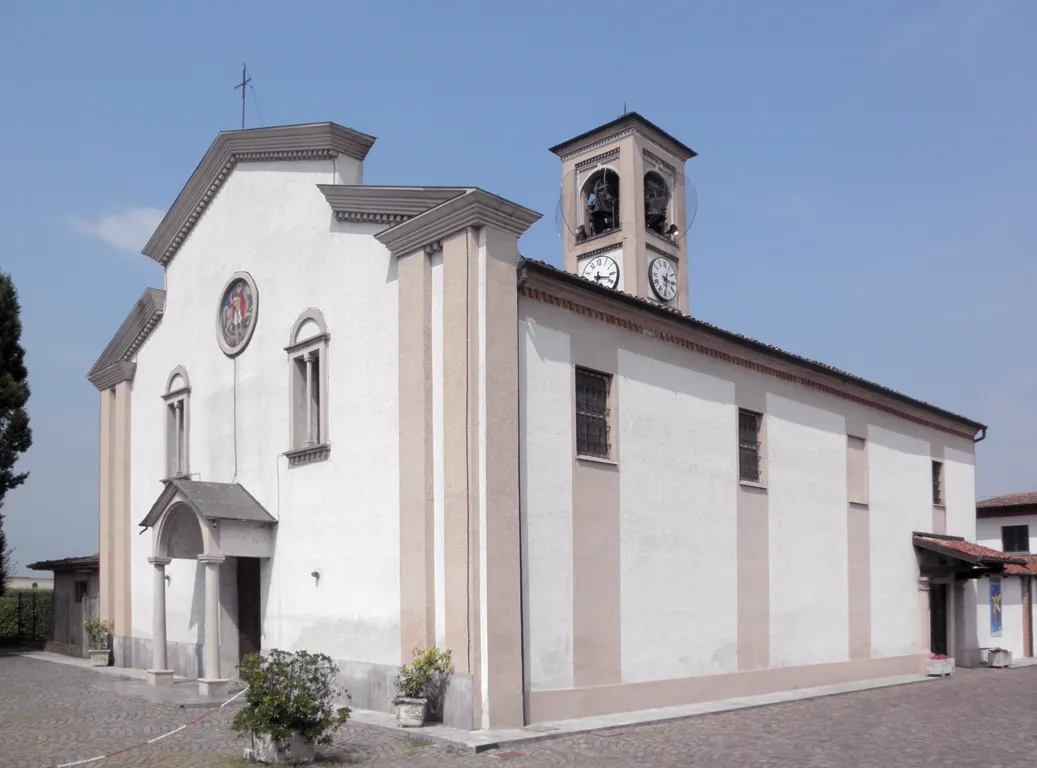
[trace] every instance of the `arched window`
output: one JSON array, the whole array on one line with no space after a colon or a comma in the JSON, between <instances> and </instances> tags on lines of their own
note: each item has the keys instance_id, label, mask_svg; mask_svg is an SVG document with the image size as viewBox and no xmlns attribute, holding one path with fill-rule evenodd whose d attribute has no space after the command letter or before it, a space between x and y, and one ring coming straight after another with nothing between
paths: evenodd
<instances>
[{"instance_id":1,"label":"arched window","mask_svg":"<svg viewBox=\"0 0 1037 768\"><path fill-rule=\"evenodd\" d=\"M646 228L661 235L665 235L668 225L670 201L672 196L669 186L665 178L659 173L655 171L648 171L644 177L644 211Z\"/></svg>"},{"instance_id":2,"label":"arched window","mask_svg":"<svg viewBox=\"0 0 1037 768\"><path fill-rule=\"evenodd\" d=\"M329 335L324 317L319 310L311 308L303 312L292 326L288 348L290 387L290 440L289 465L306 463L327 457L329 453L328 418L327 398L328 392L328 349Z\"/></svg>"},{"instance_id":3,"label":"arched window","mask_svg":"<svg viewBox=\"0 0 1037 768\"><path fill-rule=\"evenodd\" d=\"M593 236L620 229L620 178L618 173L610 168L603 168L592 174L583 185L582 194L588 236Z\"/></svg>"},{"instance_id":4,"label":"arched window","mask_svg":"<svg viewBox=\"0 0 1037 768\"><path fill-rule=\"evenodd\" d=\"M186 369L182 366L177 366L169 375L163 398L166 409L166 478L183 477L189 475L189 455L190 395L191 389L190 382Z\"/></svg>"}]
</instances>

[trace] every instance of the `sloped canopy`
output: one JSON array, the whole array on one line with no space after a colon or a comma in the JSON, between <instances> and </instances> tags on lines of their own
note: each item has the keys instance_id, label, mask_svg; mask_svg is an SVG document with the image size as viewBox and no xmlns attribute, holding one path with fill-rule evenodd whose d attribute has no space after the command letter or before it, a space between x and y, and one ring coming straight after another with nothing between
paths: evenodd
<instances>
[{"instance_id":1,"label":"sloped canopy","mask_svg":"<svg viewBox=\"0 0 1037 768\"><path fill-rule=\"evenodd\" d=\"M197 515L208 520L225 520L266 524L277 523L276 519L240 484L196 481L184 479L174 479L169 481L149 512L139 525L146 528L155 526L169 506L177 497Z\"/></svg>"},{"instance_id":2,"label":"sloped canopy","mask_svg":"<svg viewBox=\"0 0 1037 768\"><path fill-rule=\"evenodd\" d=\"M923 567L923 571L940 571L942 576L953 572L958 578L972 578L985 575L1005 572L1012 566L1026 566L1027 562L1024 558L966 541L961 537L915 532L913 536L913 543L916 549L939 556L939 564L933 563Z\"/></svg>"}]
</instances>

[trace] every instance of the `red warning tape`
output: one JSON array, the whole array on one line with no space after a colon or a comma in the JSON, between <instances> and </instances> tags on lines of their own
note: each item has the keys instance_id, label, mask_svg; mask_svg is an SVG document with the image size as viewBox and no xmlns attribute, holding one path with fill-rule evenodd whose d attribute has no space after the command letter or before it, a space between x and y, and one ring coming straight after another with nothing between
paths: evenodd
<instances>
[{"instance_id":1,"label":"red warning tape","mask_svg":"<svg viewBox=\"0 0 1037 768\"><path fill-rule=\"evenodd\" d=\"M69 768L111 758L155 743L202 721L225 707L247 691L248 686L224 702L199 717L168 732L140 743L113 752L82 760L53 765L48 768Z\"/></svg>"}]
</instances>

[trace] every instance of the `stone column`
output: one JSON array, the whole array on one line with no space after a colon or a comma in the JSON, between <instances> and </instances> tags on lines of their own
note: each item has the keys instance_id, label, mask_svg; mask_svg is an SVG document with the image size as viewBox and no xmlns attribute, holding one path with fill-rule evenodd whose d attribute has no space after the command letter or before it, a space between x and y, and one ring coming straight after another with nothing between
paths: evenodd
<instances>
[{"instance_id":1,"label":"stone column","mask_svg":"<svg viewBox=\"0 0 1037 768\"><path fill-rule=\"evenodd\" d=\"M154 566L153 583L153 637L152 641L153 661L152 668L147 670L148 680L151 685L165 685L173 682L173 670L168 668L167 659L166 615L165 600L165 568L172 560L167 557L149 557L148 561Z\"/></svg>"},{"instance_id":2,"label":"stone column","mask_svg":"<svg viewBox=\"0 0 1037 768\"><path fill-rule=\"evenodd\" d=\"M199 695L204 696L219 696L227 690L229 681L220 677L219 660L219 623L220 605L219 582L219 566L226 558L222 555L200 555L197 560L205 565L205 624L203 650L203 673L199 680Z\"/></svg>"}]
</instances>

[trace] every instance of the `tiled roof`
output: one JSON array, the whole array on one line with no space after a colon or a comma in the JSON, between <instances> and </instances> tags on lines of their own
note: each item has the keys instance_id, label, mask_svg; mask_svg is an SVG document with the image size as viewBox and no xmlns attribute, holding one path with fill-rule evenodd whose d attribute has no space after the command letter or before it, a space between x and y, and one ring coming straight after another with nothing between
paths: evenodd
<instances>
[{"instance_id":1,"label":"tiled roof","mask_svg":"<svg viewBox=\"0 0 1037 768\"><path fill-rule=\"evenodd\" d=\"M81 557L71 557L49 561L41 561L30 564L27 568L35 570L60 571L78 569L99 568L99 554L95 554L91 556Z\"/></svg>"},{"instance_id":2,"label":"tiled roof","mask_svg":"<svg viewBox=\"0 0 1037 768\"><path fill-rule=\"evenodd\" d=\"M977 431L988 429L984 424L904 394L824 363L788 352L776 346L727 330L708 322L698 319L675 308L660 304L626 292L601 286L597 282L563 270L540 260L522 258L518 269L529 266L539 272L602 295L618 298L628 303L633 303L646 310L677 319L697 329L786 360L853 383L875 392L967 425Z\"/></svg>"},{"instance_id":3,"label":"tiled roof","mask_svg":"<svg viewBox=\"0 0 1037 768\"><path fill-rule=\"evenodd\" d=\"M936 549L950 550L978 563L984 561L997 563L1025 565L1026 561L1025 556L1006 553L955 537L944 536L931 534L914 533L914 542Z\"/></svg>"},{"instance_id":4,"label":"tiled roof","mask_svg":"<svg viewBox=\"0 0 1037 768\"><path fill-rule=\"evenodd\" d=\"M1026 492L1022 493L1014 493L1006 494L977 502L977 508L981 509L1031 505L1037 505L1037 492Z\"/></svg>"},{"instance_id":5,"label":"tiled roof","mask_svg":"<svg viewBox=\"0 0 1037 768\"><path fill-rule=\"evenodd\" d=\"M1037 575L1037 555L1027 555L1023 556L1026 561L1026 565L1007 565L1005 569L1005 574L1022 575Z\"/></svg>"}]
</instances>

